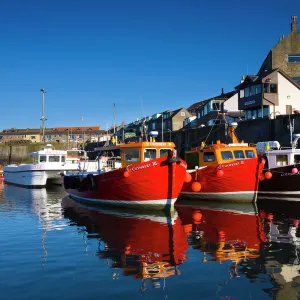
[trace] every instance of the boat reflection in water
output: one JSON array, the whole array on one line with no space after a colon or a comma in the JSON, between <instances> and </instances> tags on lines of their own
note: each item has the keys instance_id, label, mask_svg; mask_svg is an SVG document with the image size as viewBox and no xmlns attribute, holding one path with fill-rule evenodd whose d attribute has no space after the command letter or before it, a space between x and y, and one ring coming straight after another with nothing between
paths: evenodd
<instances>
[{"instance_id":1,"label":"boat reflection in water","mask_svg":"<svg viewBox=\"0 0 300 300\"><path fill-rule=\"evenodd\" d=\"M170 212L168 216L165 212L146 212L127 210L120 210L86 206L78 203L66 196L61 203L64 209L65 216L74 221L78 225L86 227L90 237L96 236L91 234L97 233L96 238L100 238L100 241L98 254L101 259L105 259L110 268L119 269L123 269L123 276L130 276L141 280L141 291L144 292L147 288L147 281L152 281L153 287L160 288L160 279L175 275L180 275L179 265L187 259L186 252L188 248L187 236L176 211ZM117 278L117 272L113 275Z\"/></svg>"},{"instance_id":2,"label":"boat reflection in water","mask_svg":"<svg viewBox=\"0 0 300 300\"><path fill-rule=\"evenodd\" d=\"M255 206L249 203L241 204L228 203L224 204L220 203L188 202L186 200L178 202L176 207L186 232L189 236L189 243L194 249L201 250L204 254L203 262L216 261L221 262L225 260L232 260L231 271L231 276L239 276L237 269L239 263L246 260L259 258L261 248L266 239L262 225L259 221Z\"/></svg>"},{"instance_id":3,"label":"boat reflection in water","mask_svg":"<svg viewBox=\"0 0 300 300\"><path fill-rule=\"evenodd\" d=\"M260 219L263 224L267 239L265 248L261 255L264 263L265 272L271 277L275 285L273 293L276 294L276 299L299 299L300 289L300 226L300 216L299 205L294 202L288 202L283 199L283 202L273 201L261 201L258 205Z\"/></svg>"}]
</instances>

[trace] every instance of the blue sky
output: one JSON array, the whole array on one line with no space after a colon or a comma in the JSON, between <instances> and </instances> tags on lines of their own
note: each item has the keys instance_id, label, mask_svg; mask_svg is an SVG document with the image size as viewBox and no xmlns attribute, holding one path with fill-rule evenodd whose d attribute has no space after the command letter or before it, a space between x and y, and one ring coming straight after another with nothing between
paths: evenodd
<instances>
[{"instance_id":1,"label":"blue sky","mask_svg":"<svg viewBox=\"0 0 300 300\"><path fill-rule=\"evenodd\" d=\"M224 0L207 1L193 0L180 1L176 0L117 0L103 1L99 0L79 1L54 0L34 1L13 0L1 2L0 17L0 94L1 108L0 129L15 127L39 127L41 114L41 87L49 93L45 95L45 114L47 118L46 127L82 125L81 117L84 116L84 125L99 125L103 128L113 124L113 103L116 103L117 123L132 121L138 117L150 115L163 110L189 106L193 103L219 94L222 88L229 92L237 85L242 75L256 73L268 52L278 41L281 35L290 33L290 15L299 15L300 24L300 1L290 0L286 6L281 0L271 1L253 1L249 2Z\"/></svg>"}]
</instances>

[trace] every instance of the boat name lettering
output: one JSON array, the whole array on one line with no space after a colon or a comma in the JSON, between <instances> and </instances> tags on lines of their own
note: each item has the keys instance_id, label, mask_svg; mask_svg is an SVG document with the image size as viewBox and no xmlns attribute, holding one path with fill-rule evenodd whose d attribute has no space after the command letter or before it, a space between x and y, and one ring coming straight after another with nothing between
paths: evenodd
<instances>
[{"instance_id":1,"label":"boat name lettering","mask_svg":"<svg viewBox=\"0 0 300 300\"><path fill-rule=\"evenodd\" d=\"M151 167L159 165L158 164L157 162L153 162L151 163L140 166L131 168L131 171L136 171Z\"/></svg>"},{"instance_id":2,"label":"boat name lettering","mask_svg":"<svg viewBox=\"0 0 300 300\"><path fill-rule=\"evenodd\" d=\"M300 174L300 170L297 174L289 173L283 173L279 176L288 176L299 175Z\"/></svg>"},{"instance_id":3,"label":"boat name lettering","mask_svg":"<svg viewBox=\"0 0 300 300\"><path fill-rule=\"evenodd\" d=\"M220 168L225 168L230 167L237 166L241 164L242 166L244 163L244 161L240 161L240 162L231 163L224 165L220 165Z\"/></svg>"}]
</instances>

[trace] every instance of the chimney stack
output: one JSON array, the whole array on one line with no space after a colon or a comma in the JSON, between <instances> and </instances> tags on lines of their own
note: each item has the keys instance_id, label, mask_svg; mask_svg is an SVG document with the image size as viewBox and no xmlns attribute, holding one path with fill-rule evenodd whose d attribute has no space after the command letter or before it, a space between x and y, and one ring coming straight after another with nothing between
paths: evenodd
<instances>
[{"instance_id":1,"label":"chimney stack","mask_svg":"<svg viewBox=\"0 0 300 300\"><path fill-rule=\"evenodd\" d=\"M291 17L292 19L291 28L291 32L298 32L298 31L297 16L293 16Z\"/></svg>"}]
</instances>

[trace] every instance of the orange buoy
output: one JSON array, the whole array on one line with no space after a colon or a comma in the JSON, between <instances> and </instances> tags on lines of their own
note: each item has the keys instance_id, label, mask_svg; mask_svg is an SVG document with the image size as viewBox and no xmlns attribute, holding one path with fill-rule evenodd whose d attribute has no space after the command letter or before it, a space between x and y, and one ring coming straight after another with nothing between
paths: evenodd
<instances>
[{"instance_id":1,"label":"orange buoy","mask_svg":"<svg viewBox=\"0 0 300 300\"><path fill-rule=\"evenodd\" d=\"M192 178L193 177L189 174L191 173L186 173L184 182L187 183L191 182Z\"/></svg>"},{"instance_id":2,"label":"orange buoy","mask_svg":"<svg viewBox=\"0 0 300 300\"><path fill-rule=\"evenodd\" d=\"M297 174L298 172L298 170L295 166L293 169L292 167L292 172L293 174Z\"/></svg>"},{"instance_id":3,"label":"orange buoy","mask_svg":"<svg viewBox=\"0 0 300 300\"><path fill-rule=\"evenodd\" d=\"M200 224L200 223L202 219L202 212L201 214L200 210L195 210L192 215L193 220L195 224Z\"/></svg>"},{"instance_id":4,"label":"orange buoy","mask_svg":"<svg viewBox=\"0 0 300 300\"><path fill-rule=\"evenodd\" d=\"M195 192L199 192L201 189L201 184L198 182L196 181L192 183L192 191Z\"/></svg>"},{"instance_id":5,"label":"orange buoy","mask_svg":"<svg viewBox=\"0 0 300 300\"><path fill-rule=\"evenodd\" d=\"M217 171L217 176L220 177L222 177L224 175L224 171L220 169Z\"/></svg>"},{"instance_id":6,"label":"orange buoy","mask_svg":"<svg viewBox=\"0 0 300 300\"><path fill-rule=\"evenodd\" d=\"M259 176L259 180L262 181L265 179L265 176L262 172Z\"/></svg>"},{"instance_id":7,"label":"orange buoy","mask_svg":"<svg viewBox=\"0 0 300 300\"><path fill-rule=\"evenodd\" d=\"M266 179L271 179L272 177L272 173L270 171L266 171L268 172L264 172L266 173L264 174Z\"/></svg>"},{"instance_id":8,"label":"orange buoy","mask_svg":"<svg viewBox=\"0 0 300 300\"><path fill-rule=\"evenodd\" d=\"M123 173L123 175L125 178L129 177L129 173L130 172L126 171Z\"/></svg>"}]
</instances>

